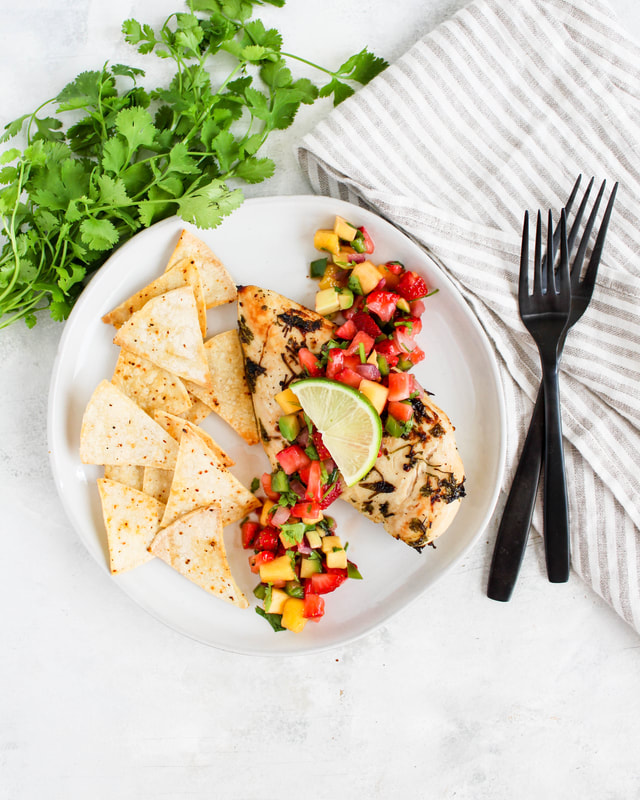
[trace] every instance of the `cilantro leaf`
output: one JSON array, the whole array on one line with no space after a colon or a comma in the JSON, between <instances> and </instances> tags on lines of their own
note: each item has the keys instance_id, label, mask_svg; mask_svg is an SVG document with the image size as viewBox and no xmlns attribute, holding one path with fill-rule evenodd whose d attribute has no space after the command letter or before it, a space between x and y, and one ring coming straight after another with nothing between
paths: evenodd
<instances>
[{"instance_id":1,"label":"cilantro leaf","mask_svg":"<svg viewBox=\"0 0 640 800\"><path fill-rule=\"evenodd\" d=\"M362 84L366 84L384 70L389 65L383 58L377 57L366 48L352 56L338 69L336 74L343 77L348 78Z\"/></svg>"},{"instance_id":2,"label":"cilantro leaf","mask_svg":"<svg viewBox=\"0 0 640 800\"><path fill-rule=\"evenodd\" d=\"M142 146L149 147L153 144L157 130L154 125L150 113L145 109L137 107L122 110L118 114L115 121L115 128L125 139L128 142L130 153Z\"/></svg>"},{"instance_id":3,"label":"cilantro leaf","mask_svg":"<svg viewBox=\"0 0 640 800\"><path fill-rule=\"evenodd\" d=\"M214 180L209 184L197 190L192 194L184 196L178 200L178 214L186 221L192 223L200 228L210 228L217 227L224 217L240 206L244 198L240 189L231 190L222 182Z\"/></svg>"},{"instance_id":4,"label":"cilantro leaf","mask_svg":"<svg viewBox=\"0 0 640 800\"><path fill-rule=\"evenodd\" d=\"M106 219L95 219L89 218L82 221L80 228L82 241L84 241L91 249L101 251L110 249L117 243L119 236L113 223Z\"/></svg>"},{"instance_id":5,"label":"cilantro leaf","mask_svg":"<svg viewBox=\"0 0 640 800\"><path fill-rule=\"evenodd\" d=\"M270 158L251 158L251 157L239 162L234 171L236 176L251 184L258 183L269 178L274 174L275 168L275 164Z\"/></svg>"},{"instance_id":6,"label":"cilantro leaf","mask_svg":"<svg viewBox=\"0 0 640 800\"><path fill-rule=\"evenodd\" d=\"M256 605L256 613L265 619L271 626L274 631L278 632L286 630L281 623L282 616L279 614L274 614L268 613L262 608Z\"/></svg>"}]
</instances>

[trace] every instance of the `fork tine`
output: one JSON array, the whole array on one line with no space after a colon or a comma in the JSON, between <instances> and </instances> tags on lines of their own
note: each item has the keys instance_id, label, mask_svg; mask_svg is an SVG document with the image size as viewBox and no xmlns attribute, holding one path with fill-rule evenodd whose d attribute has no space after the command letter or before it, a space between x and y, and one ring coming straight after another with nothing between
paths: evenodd
<instances>
[{"instance_id":1,"label":"fork tine","mask_svg":"<svg viewBox=\"0 0 640 800\"><path fill-rule=\"evenodd\" d=\"M549 210L548 214L547 237L547 259L546 282L545 293L555 293L554 269L556 253L553 231L553 221L551 208Z\"/></svg>"},{"instance_id":2,"label":"fork tine","mask_svg":"<svg viewBox=\"0 0 640 800\"><path fill-rule=\"evenodd\" d=\"M583 289L588 292L592 291L595 283L596 275L603 249L608 226L610 219L618 187L618 182L616 182L612 190L595 243L583 281Z\"/></svg>"},{"instance_id":3,"label":"fork tine","mask_svg":"<svg viewBox=\"0 0 640 800\"><path fill-rule=\"evenodd\" d=\"M602 183L595 201L594 206L586 224L572 267L572 286L577 287L579 283L583 262L588 244L606 184L606 179Z\"/></svg>"},{"instance_id":4,"label":"fork tine","mask_svg":"<svg viewBox=\"0 0 640 800\"><path fill-rule=\"evenodd\" d=\"M518 293L520 308L522 309L524 303L529 294L528 279L529 242L529 216L528 211L525 211L523 227L521 254L519 277L519 288Z\"/></svg>"},{"instance_id":5,"label":"fork tine","mask_svg":"<svg viewBox=\"0 0 640 800\"><path fill-rule=\"evenodd\" d=\"M562 208L560 222L560 262L555 276L556 290L558 294L563 295L570 292L569 259L569 249L567 235L567 225L565 209Z\"/></svg>"},{"instance_id":6,"label":"fork tine","mask_svg":"<svg viewBox=\"0 0 640 800\"><path fill-rule=\"evenodd\" d=\"M568 247L569 253L572 251L579 229L581 222L594 181L594 177L592 177L585 192L583 199L576 214L576 216L570 230L568 238ZM565 207L568 214L569 211L569 204Z\"/></svg>"},{"instance_id":7,"label":"fork tine","mask_svg":"<svg viewBox=\"0 0 640 800\"><path fill-rule=\"evenodd\" d=\"M542 234L542 229L541 214L538 210L536 224L536 233L534 259L534 284L533 295L539 295L542 293L542 244L541 240Z\"/></svg>"}]
</instances>

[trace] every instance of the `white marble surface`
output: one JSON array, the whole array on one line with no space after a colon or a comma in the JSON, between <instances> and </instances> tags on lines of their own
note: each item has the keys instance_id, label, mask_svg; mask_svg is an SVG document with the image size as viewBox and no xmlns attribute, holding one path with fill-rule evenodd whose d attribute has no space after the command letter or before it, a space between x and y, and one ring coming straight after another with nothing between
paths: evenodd
<instances>
[{"instance_id":1,"label":"white marble surface","mask_svg":"<svg viewBox=\"0 0 640 800\"><path fill-rule=\"evenodd\" d=\"M640 797L640 640L575 574L567 586L551 586L545 579L539 542L531 542L514 599L507 605L493 603L484 596L494 529L451 574L384 627L354 644L312 657L264 659L225 654L183 638L139 610L95 564L65 519L49 470L46 440L47 390L61 326L44 320L31 332L21 325L0 333L0 506L3 515L0 566L0 800L211 798L245 800L305 793L315 798L423 798L469 800L576 798L612 800ZM156 23L181 5L173 0L35 0L26 4L0 0L0 116L4 122L30 109L84 69L97 67L107 60L135 63L136 56L122 43L118 26L129 16ZM283 10L266 8L262 16L282 29L288 49L334 65L366 44L390 60L462 4L461 0L400 0L391 7L382 0L324 0L322 6L291 0ZM268 146L280 167L276 178L247 192L250 196L309 192L291 154L293 143L329 109L319 103ZM640 35L640 10L632 0L616 0L615 6L633 31Z\"/></svg>"}]
</instances>

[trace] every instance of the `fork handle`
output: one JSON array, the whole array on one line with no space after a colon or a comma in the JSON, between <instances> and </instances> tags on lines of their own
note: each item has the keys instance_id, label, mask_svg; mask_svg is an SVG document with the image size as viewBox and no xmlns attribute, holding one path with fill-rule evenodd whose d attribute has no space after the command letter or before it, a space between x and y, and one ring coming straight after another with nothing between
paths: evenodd
<instances>
[{"instance_id":1,"label":"fork handle","mask_svg":"<svg viewBox=\"0 0 640 800\"><path fill-rule=\"evenodd\" d=\"M560 405L557 364L543 366L543 376L545 419L544 499L543 515L545 553L548 578L550 582L557 583L567 582L569 578L569 530L568 509L562 437L562 427Z\"/></svg>"},{"instance_id":2,"label":"fork handle","mask_svg":"<svg viewBox=\"0 0 640 800\"><path fill-rule=\"evenodd\" d=\"M513 591L522 562L527 542L540 479L544 433L544 391L541 384L533 411L528 431L510 491L505 504L494 548L487 591L488 597L494 600L505 602L509 600Z\"/></svg>"}]
</instances>

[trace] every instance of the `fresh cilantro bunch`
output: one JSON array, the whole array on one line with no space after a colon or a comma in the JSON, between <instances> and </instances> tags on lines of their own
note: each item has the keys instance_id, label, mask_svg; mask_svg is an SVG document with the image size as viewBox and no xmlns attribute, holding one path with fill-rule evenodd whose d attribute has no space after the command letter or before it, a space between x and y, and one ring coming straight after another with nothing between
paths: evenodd
<instances>
[{"instance_id":1,"label":"fresh cilantro bunch","mask_svg":"<svg viewBox=\"0 0 640 800\"><path fill-rule=\"evenodd\" d=\"M35 325L37 312L48 308L53 319L64 320L83 287L84 279L102 265L114 247L124 242L140 229L174 214L203 229L216 226L243 202L242 183L258 183L273 175L274 161L257 155L271 131L289 128L301 104L312 104L317 98L332 96L335 105L354 92L354 84L365 84L386 66L386 62L364 49L333 71L283 51L281 33L250 17L261 0L190 0L187 12L172 14L158 30L132 19L123 23L124 36L138 51L175 62L175 74L169 85L149 91L139 85L144 70L119 64L84 72L44 105L5 126L4 142L21 133L26 141L24 149L10 148L0 156L0 328L23 318L29 327ZM294 60L314 67L327 79L316 84L307 78L294 78L288 64ZM263 0L275 6L284 6L284 0ZM66 128L62 121L68 113L72 118ZM50 116L43 109L54 106Z\"/></svg>"}]
</instances>

